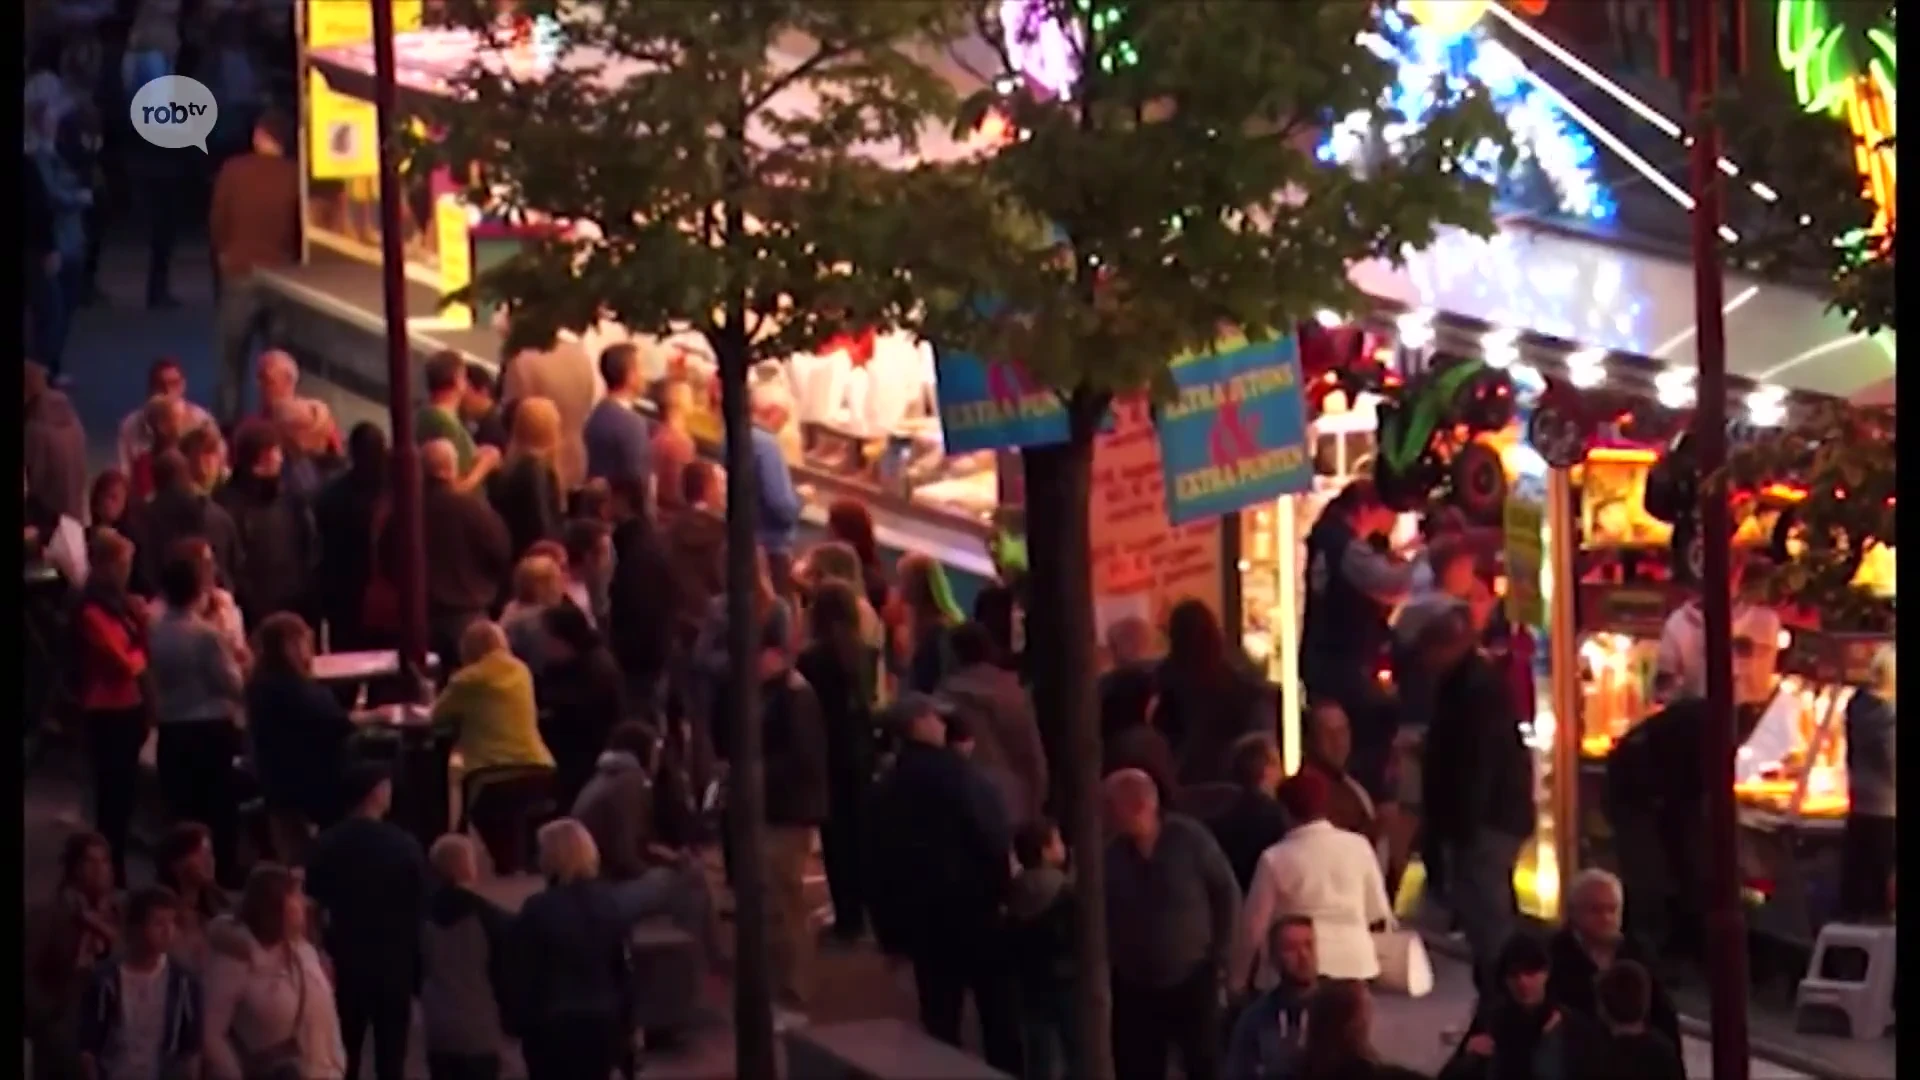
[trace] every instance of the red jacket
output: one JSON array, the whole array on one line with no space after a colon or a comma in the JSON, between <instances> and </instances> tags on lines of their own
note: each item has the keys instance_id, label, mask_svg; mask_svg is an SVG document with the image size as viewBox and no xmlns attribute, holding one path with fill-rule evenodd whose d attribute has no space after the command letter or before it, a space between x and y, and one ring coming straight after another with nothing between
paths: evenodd
<instances>
[{"instance_id":1,"label":"red jacket","mask_svg":"<svg viewBox=\"0 0 1920 1080\"><path fill-rule=\"evenodd\" d=\"M89 602L82 605L78 617L81 651L79 667L79 705L86 710L131 709L143 702L142 677L147 670L146 635L144 626L128 617L115 615L96 603Z\"/></svg>"}]
</instances>

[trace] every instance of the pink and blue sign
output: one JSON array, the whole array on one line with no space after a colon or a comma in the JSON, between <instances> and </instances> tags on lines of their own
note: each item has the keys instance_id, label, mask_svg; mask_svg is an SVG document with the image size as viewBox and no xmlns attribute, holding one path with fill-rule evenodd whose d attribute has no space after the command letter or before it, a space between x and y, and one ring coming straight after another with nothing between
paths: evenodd
<instances>
[{"instance_id":1,"label":"pink and blue sign","mask_svg":"<svg viewBox=\"0 0 1920 1080\"><path fill-rule=\"evenodd\" d=\"M1156 420L1163 464L1168 520L1175 525L1214 517L1281 496L1310 490L1314 473L1297 345L1292 336L1278 340L1183 358L1171 367L1178 394L1175 401L1159 409Z\"/></svg>"}]
</instances>

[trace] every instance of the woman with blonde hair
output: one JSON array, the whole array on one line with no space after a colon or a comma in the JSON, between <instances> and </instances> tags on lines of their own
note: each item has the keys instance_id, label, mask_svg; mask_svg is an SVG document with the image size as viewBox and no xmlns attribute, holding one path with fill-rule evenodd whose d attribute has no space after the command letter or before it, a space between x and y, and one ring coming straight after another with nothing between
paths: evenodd
<instances>
[{"instance_id":1,"label":"woman with blonde hair","mask_svg":"<svg viewBox=\"0 0 1920 1080\"><path fill-rule=\"evenodd\" d=\"M564 517L565 492L555 462L562 435L559 410L551 400L539 396L520 400L514 410L510 440L502 467L488 482L489 500L508 527L514 558L519 559L539 540L559 540Z\"/></svg>"},{"instance_id":2,"label":"woman with blonde hair","mask_svg":"<svg viewBox=\"0 0 1920 1080\"><path fill-rule=\"evenodd\" d=\"M804 587L809 592L816 592L830 582L839 582L851 588L858 598L860 637L865 644L876 649L885 648L886 628L878 610L872 605L861 558L851 544L839 541L829 541L818 545L809 552L801 574Z\"/></svg>"},{"instance_id":3,"label":"woman with blonde hair","mask_svg":"<svg viewBox=\"0 0 1920 1080\"><path fill-rule=\"evenodd\" d=\"M547 650L542 618L546 611L566 601L566 576L562 564L547 555L529 554L521 558L513 573L511 598L502 612L500 622L513 653L532 670L538 672Z\"/></svg>"},{"instance_id":4,"label":"woman with blonde hair","mask_svg":"<svg viewBox=\"0 0 1920 1080\"><path fill-rule=\"evenodd\" d=\"M1896 648L1890 643L1877 650L1870 663L1867 683L1854 691L1845 711L1849 805L1842 851L1842 915L1856 920L1885 918L1892 913L1896 838Z\"/></svg>"},{"instance_id":5,"label":"woman with blonde hair","mask_svg":"<svg viewBox=\"0 0 1920 1080\"><path fill-rule=\"evenodd\" d=\"M612 888L599 878L599 854L591 835L578 820L568 817L549 822L537 832L538 862L547 887L525 901L510 930L510 970L515 972L505 1005L519 1032L529 1080L569 1080L605 1076L623 1060L631 1013L629 924L620 911Z\"/></svg>"},{"instance_id":6,"label":"woman with blonde hair","mask_svg":"<svg viewBox=\"0 0 1920 1080\"><path fill-rule=\"evenodd\" d=\"M954 666L949 639L951 630L966 620L952 594L951 586L941 563L925 555L914 553L903 556L898 565L901 604L904 609L907 689L922 693L934 693L945 676Z\"/></svg>"}]
</instances>

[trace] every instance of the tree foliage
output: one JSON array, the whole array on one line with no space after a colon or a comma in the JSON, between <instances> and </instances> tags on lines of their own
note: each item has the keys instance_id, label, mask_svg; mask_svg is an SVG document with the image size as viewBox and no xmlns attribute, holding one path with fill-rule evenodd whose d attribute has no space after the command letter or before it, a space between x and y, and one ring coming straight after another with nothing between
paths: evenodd
<instances>
[{"instance_id":1,"label":"tree foliage","mask_svg":"<svg viewBox=\"0 0 1920 1080\"><path fill-rule=\"evenodd\" d=\"M1808 494L1794 509L1794 522L1786 559L1767 580L1775 602L1819 613L1822 629L1857 632L1889 632L1893 627L1893 601L1854 585L1861 561L1870 547L1896 545L1896 484L1897 432L1893 407L1860 407L1833 400L1811 407L1791 425L1771 430L1731 448L1726 472L1735 490L1752 490L1768 483L1787 481L1804 488Z\"/></svg>"},{"instance_id":2,"label":"tree foliage","mask_svg":"<svg viewBox=\"0 0 1920 1080\"><path fill-rule=\"evenodd\" d=\"M624 0L588 5L545 1L519 4L522 14L555 17L564 43L551 70L523 74L500 64L473 64L456 80L454 99L429 116L436 138L418 148L422 164L480 163L467 193L472 202L504 217L592 224L585 234L553 234L476 280L474 293L511 304L516 323L541 329L580 328L608 316L638 332L700 331L720 349L728 333L744 336L747 361L785 357L849 326L896 326L914 309L911 289L896 265L874 246L882 209L898 203L903 176L889 166L950 125L958 94L921 55L950 36L958 8L941 0L740 0L730 3ZM443 8L446 21L497 38L502 29L488 0L455 0ZM729 329L724 308L729 299L741 300L745 324Z\"/></svg>"},{"instance_id":3,"label":"tree foliage","mask_svg":"<svg viewBox=\"0 0 1920 1080\"><path fill-rule=\"evenodd\" d=\"M1714 114L1723 131L1728 158L1739 163L1745 177L1762 180L1778 197L1775 201L1741 200L1742 213L1731 218L1741 237L1729 253L1740 264L1771 278L1815 282L1858 331L1869 334L1897 328L1894 288L1896 231L1873 233L1876 208L1858 164L1858 142L1846 123L1827 112L1806 112L1782 92L1777 71L1764 78L1747 80L1718 104ZM1869 152L1893 155L1892 138Z\"/></svg>"},{"instance_id":4,"label":"tree foliage","mask_svg":"<svg viewBox=\"0 0 1920 1080\"><path fill-rule=\"evenodd\" d=\"M1320 164L1312 144L1329 120L1375 109L1394 76L1393 66L1357 42L1379 28L1377 8L1348 0L1318 0L1275 6L1208 0L1174 4L1093 0L1032 0L1028 21L1007 34L995 4L981 4L980 34L998 48L1004 65L1044 23L1066 28L1082 78L1067 101L1019 80L974 95L962 115L969 124L997 110L1019 134L992 157L924 170L912 224L939 241L909 254L913 275L933 303L925 321L934 340L995 357L1018 358L1043 380L1067 392L1085 392L1094 413L1104 395L1165 384L1170 359L1212 346L1226 327L1258 340L1284 334L1316 309L1357 310L1362 301L1346 273L1354 262L1425 247L1444 224L1489 232L1491 189L1448 164L1482 139L1504 135L1484 96L1470 85L1437 86L1439 103L1423 131L1409 133L1397 158L1380 161L1364 176Z\"/></svg>"}]
</instances>

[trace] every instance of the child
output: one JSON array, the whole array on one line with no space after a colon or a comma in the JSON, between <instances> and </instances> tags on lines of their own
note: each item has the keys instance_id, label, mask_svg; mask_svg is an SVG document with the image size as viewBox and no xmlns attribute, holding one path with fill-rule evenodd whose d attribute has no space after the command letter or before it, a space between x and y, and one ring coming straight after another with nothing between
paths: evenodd
<instances>
[{"instance_id":1,"label":"child","mask_svg":"<svg viewBox=\"0 0 1920 1080\"><path fill-rule=\"evenodd\" d=\"M94 972L81 1015L80 1043L87 1075L98 1080L166 1080L197 1075L201 1041L201 991L196 976L167 958L174 941L179 902L172 892L159 886L137 891L128 904L122 952L101 962Z\"/></svg>"},{"instance_id":2,"label":"child","mask_svg":"<svg viewBox=\"0 0 1920 1080\"><path fill-rule=\"evenodd\" d=\"M1652 979L1645 967L1633 960L1622 960L1614 963L1596 978L1596 1002L1607 1031L1606 1049L1592 1059L1610 1075L1633 1077L1637 1080L1684 1080L1686 1073L1680 1051L1666 1035L1651 1029L1648 1024L1652 993Z\"/></svg>"},{"instance_id":3,"label":"child","mask_svg":"<svg viewBox=\"0 0 1920 1080\"><path fill-rule=\"evenodd\" d=\"M1075 1075L1071 1019L1074 907L1071 879L1066 871L1067 851L1057 825L1044 817L1022 826L1015 834L1014 853L1021 867L1012 884L1008 900L1009 942L1015 965L1027 1075L1038 1080Z\"/></svg>"}]
</instances>

